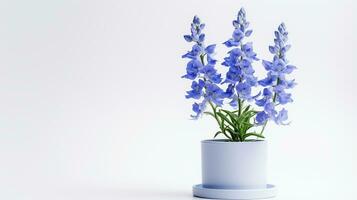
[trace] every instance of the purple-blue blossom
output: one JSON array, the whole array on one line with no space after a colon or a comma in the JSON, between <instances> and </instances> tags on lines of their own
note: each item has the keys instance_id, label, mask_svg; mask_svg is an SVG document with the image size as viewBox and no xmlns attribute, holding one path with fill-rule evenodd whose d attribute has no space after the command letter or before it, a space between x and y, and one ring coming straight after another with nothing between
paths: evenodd
<instances>
[{"instance_id":1,"label":"purple-blue blossom","mask_svg":"<svg viewBox=\"0 0 357 200\"><path fill-rule=\"evenodd\" d=\"M202 97L203 93L203 88L205 85L204 81L202 80L198 80L198 82L194 81L192 82L191 87L192 90L188 91L187 92L186 98L200 99Z\"/></svg>"},{"instance_id":2,"label":"purple-blue blossom","mask_svg":"<svg viewBox=\"0 0 357 200\"><path fill-rule=\"evenodd\" d=\"M267 76L263 79L258 81L259 85L264 87L262 94L258 100L257 98L255 104L265 109L256 114L256 122L259 124L263 124L270 119L274 121L275 123L280 125L285 124L288 119L288 112L285 108L281 108L279 112L277 107L282 106L293 101L291 97L291 93L287 92L286 90L293 88L296 84L294 79L287 78L287 75L293 72L296 68L295 66L288 64L288 60L286 58L286 52L290 49L291 45L287 44L288 38L288 33L284 24L285 23L279 24L278 30L273 33L275 34L274 45L269 47L269 51L274 55L272 61L263 60L262 64L267 72Z\"/></svg>"},{"instance_id":3,"label":"purple-blue blossom","mask_svg":"<svg viewBox=\"0 0 357 200\"><path fill-rule=\"evenodd\" d=\"M194 43L190 51L183 55L182 58L190 59L186 66L186 74L181 77L187 79L192 80L191 90L187 91L186 98L190 99L191 98L196 100L192 106L193 113L192 118L197 119L203 113L206 107L206 104L210 102L218 106L221 106L226 95L225 92L216 84L220 84L222 81L221 73L220 75L215 68L215 66L217 61L212 57L215 52L216 44L205 46L204 42L205 40L205 34L202 32L205 26L197 16L195 16L191 24L191 34L187 35L184 35L184 39L188 42L192 42Z\"/></svg>"},{"instance_id":4,"label":"purple-blue blossom","mask_svg":"<svg viewBox=\"0 0 357 200\"><path fill-rule=\"evenodd\" d=\"M243 40L251 35L253 30L249 29L249 23L246 19L246 13L242 7L238 13L237 19L233 21L234 30L231 38L222 44L229 48L232 48L224 59L223 65L229 68L223 83L228 83L227 92L228 90L227 98L230 99L230 105L236 108L238 100L253 100L256 96L252 95L252 87L257 86L257 79L254 75L255 71L252 66L252 63L257 60L258 60L257 55L253 50L253 44L250 42L244 42Z\"/></svg>"},{"instance_id":5,"label":"purple-blue blossom","mask_svg":"<svg viewBox=\"0 0 357 200\"><path fill-rule=\"evenodd\" d=\"M288 33L284 24L280 24L274 34L274 44L268 47L268 51L273 55L271 60L262 60L262 68L266 70L266 75L258 79L255 74L254 64L259 60L254 50L253 45L249 38L253 32L247 20L245 11L242 7L238 13L237 18L232 21L234 29L228 39L223 44L228 50L226 55L220 63L214 57L216 48L216 44L205 45L206 37L204 31L205 25L196 15L193 19L190 28L190 33L183 36L184 40L191 44L187 52L181 57L187 60L186 67L186 73L181 77L190 80L191 84L190 88L186 92L185 97L193 101L192 108L193 114L190 116L194 119L199 118L203 113L215 118L220 130L216 132L215 137L221 134L225 136L229 141L251 141L253 136L259 139L264 139L263 133L268 121L273 121L278 125L288 125L288 112L285 105L293 101L290 89L296 85L295 80L288 77L297 68L290 64L286 57L287 53L291 47L288 43ZM215 66L219 63L225 68L223 77L219 72ZM260 133L257 132L257 127L261 127Z\"/></svg>"}]
</instances>

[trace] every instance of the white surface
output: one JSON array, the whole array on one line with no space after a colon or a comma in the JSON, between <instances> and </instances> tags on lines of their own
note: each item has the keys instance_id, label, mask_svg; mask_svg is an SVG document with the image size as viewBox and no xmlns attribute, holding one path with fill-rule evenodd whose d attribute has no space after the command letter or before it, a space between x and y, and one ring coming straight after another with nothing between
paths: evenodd
<instances>
[{"instance_id":1,"label":"white surface","mask_svg":"<svg viewBox=\"0 0 357 200\"><path fill-rule=\"evenodd\" d=\"M190 82L179 78L185 71L185 61L179 57L191 47L181 37L189 31L189 24L194 14L198 14L206 24L206 38L209 43L222 43L232 34L231 22L240 7L244 6L253 30L254 47L260 58L271 59L267 47L273 41L273 32L281 21L286 22L292 47L288 55L289 60L298 67L295 76L299 85L293 92L295 102L288 107L292 125L278 128L270 123L265 132L269 142L268 181L279 186L278 199L354 199L357 195L355 188L357 173L356 116L357 86L357 65L355 49L357 44L356 5L355 1L312 1L308 0L292 1L239 1L235 0L217 1L189 0L174 1L154 0L148 1L128 0L95 1L73 0L54 1L36 0L28 1L2 0L0 6L0 198L8 200L39 199L191 199L191 186L200 182L200 140L211 138L216 129L214 121L207 117L197 122L188 120L192 103L183 98ZM217 58L222 58L227 49L219 45ZM261 66L256 64L258 73L263 74Z\"/></svg>"},{"instance_id":2,"label":"white surface","mask_svg":"<svg viewBox=\"0 0 357 200\"><path fill-rule=\"evenodd\" d=\"M237 200L258 199L264 199L271 198L275 197L276 193L276 187L273 185L269 184L262 188L256 189L215 189L202 187L204 186L200 184L198 185L194 185L193 188L193 193L195 197L203 198L216 199L232 199Z\"/></svg>"}]
</instances>

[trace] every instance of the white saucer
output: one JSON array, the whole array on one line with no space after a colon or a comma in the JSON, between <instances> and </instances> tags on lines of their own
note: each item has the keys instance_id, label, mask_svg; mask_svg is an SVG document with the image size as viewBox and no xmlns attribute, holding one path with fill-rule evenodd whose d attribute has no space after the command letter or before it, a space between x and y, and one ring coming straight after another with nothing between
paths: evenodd
<instances>
[{"instance_id":1,"label":"white saucer","mask_svg":"<svg viewBox=\"0 0 357 200\"><path fill-rule=\"evenodd\" d=\"M203 184L193 185L193 196L197 197L213 199L224 199L239 200L258 199L262 199L275 197L276 193L276 187L273 185L269 184L265 187L267 188L251 189L220 189L206 188L201 185Z\"/></svg>"}]
</instances>

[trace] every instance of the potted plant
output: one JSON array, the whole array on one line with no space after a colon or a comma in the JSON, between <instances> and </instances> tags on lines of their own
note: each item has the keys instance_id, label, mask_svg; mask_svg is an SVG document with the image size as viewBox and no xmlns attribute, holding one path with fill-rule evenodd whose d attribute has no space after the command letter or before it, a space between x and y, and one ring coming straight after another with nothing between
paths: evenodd
<instances>
[{"instance_id":1,"label":"potted plant","mask_svg":"<svg viewBox=\"0 0 357 200\"><path fill-rule=\"evenodd\" d=\"M285 25L281 23L275 33L274 44L268 48L273 57L271 61L262 60L262 65L266 71L266 76L260 79L256 78L253 64L259 63L259 59L253 48L252 42L246 41L252 33L243 8L238 11L237 19L233 21L234 30L232 36L223 43L228 49L228 53L221 64L227 69L224 77L215 69L218 62L214 57L216 44L205 46L205 35L203 31L205 26L196 15L191 24L191 34L183 36L187 42L193 43L192 49L181 57L189 59L186 69L186 74L181 77L192 81L191 88L186 94L186 98L196 100L191 107L194 113L191 117L196 120L205 114L211 116L217 123L219 130L214 134L214 138L219 137L224 137L224 139L203 140L201 144L202 156L202 184L193 186L193 192L194 196L209 198L236 199L246 199L267 198L275 196L276 189L274 185L267 184L266 166L267 160L267 143L263 134L265 127L270 120L279 125L287 125L288 114L285 105L293 101L290 94L286 92L297 84L287 76L297 68L287 63L286 54L290 47L287 43L288 35Z\"/></svg>"}]
</instances>

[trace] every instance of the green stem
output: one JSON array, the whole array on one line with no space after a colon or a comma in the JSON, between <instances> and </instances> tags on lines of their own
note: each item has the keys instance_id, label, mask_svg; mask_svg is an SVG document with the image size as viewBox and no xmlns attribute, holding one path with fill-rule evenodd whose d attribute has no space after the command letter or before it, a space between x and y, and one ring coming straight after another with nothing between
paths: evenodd
<instances>
[{"instance_id":1,"label":"green stem","mask_svg":"<svg viewBox=\"0 0 357 200\"><path fill-rule=\"evenodd\" d=\"M221 121L220 121L218 116L217 115L216 107L213 105L211 101L208 101L212 109L214 117L216 120L221 130L222 134L223 134L231 141L233 141L233 139L227 135L227 133L225 131L224 127L221 126ZM201 54L200 57L200 58L202 65L205 65L204 60L205 54ZM205 77L203 78L206 83L206 78Z\"/></svg>"},{"instance_id":2,"label":"green stem","mask_svg":"<svg viewBox=\"0 0 357 200\"><path fill-rule=\"evenodd\" d=\"M238 100L238 116L240 116L242 112L242 107L243 103L239 97Z\"/></svg>"},{"instance_id":3,"label":"green stem","mask_svg":"<svg viewBox=\"0 0 357 200\"><path fill-rule=\"evenodd\" d=\"M264 131L268 121L267 120L264 124L260 133L260 135L262 135Z\"/></svg>"},{"instance_id":4,"label":"green stem","mask_svg":"<svg viewBox=\"0 0 357 200\"><path fill-rule=\"evenodd\" d=\"M277 95L276 91L275 93L274 91L273 102L274 103L275 103ZM280 84L280 80L281 79L277 78L277 82L275 86L278 86Z\"/></svg>"},{"instance_id":5,"label":"green stem","mask_svg":"<svg viewBox=\"0 0 357 200\"><path fill-rule=\"evenodd\" d=\"M275 91L273 98L273 103L275 103L277 95L277 93ZM279 83L279 78L278 81Z\"/></svg>"},{"instance_id":6,"label":"green stem","mask_svg":"<svg viewBox=\"0 0 357 200\"><path fill-rule=\"evenodd\" d=\"M206 55L202 54L201 53L200 58L202 65L206 65L204 63L204 56Z\"/></svg>"},{"instance_id":7,"label":"green stem","mask_svg":"<svg viewBox=\"0 0 357 200\"><path fill-rule=\"evenodd\" d=\"M224 134L231 142L232 140L232 138L228 136L224 128L224 124L223 126L221 125L222 123L219 119L218 115L217 117L217 112L216 107L211 103L213 102L209 101L208 102L212 109L214 117L216 120L218 124L220 129L221 129L222 134Z\"/></svg>"},{"instance_id":8,"label":"green stem","mask_svg":"<svg viewBox=\"0 0 357 200\"><path fill-rule=\"evenodd\" d=\"M216 109L212 103L210 102L212 101L208 101L211 107L215 118L220 125L220 121L217 117Z\"/></svg>"}]
</instances>

